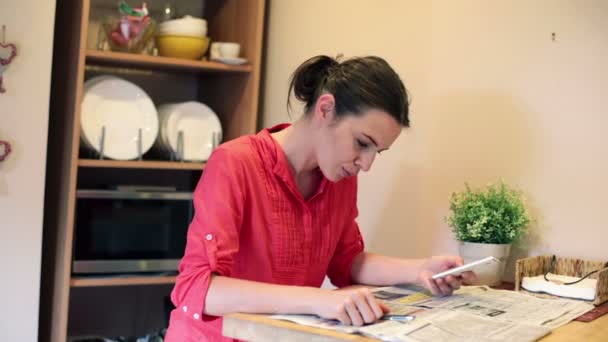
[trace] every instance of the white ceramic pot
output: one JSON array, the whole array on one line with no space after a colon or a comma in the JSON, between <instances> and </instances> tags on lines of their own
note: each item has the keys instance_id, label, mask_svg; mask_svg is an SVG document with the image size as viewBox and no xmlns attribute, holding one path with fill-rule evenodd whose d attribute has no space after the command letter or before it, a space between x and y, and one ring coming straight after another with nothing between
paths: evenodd
<instances>
[{"instance_id":1,"label":"white ceramic pot","mask_svg":"<svg viewBox=\"0 0 608 342\"><path fill-rule=\"evenodd\" d=\"M477 279L473 285L485 285L492 286L499 285L502 281L505 266L510 252L511 244L492 244L465 242L459 242L459 252L465 263L471 262L477 260L490 256L494 256L502 262L496 264L494 263L481 266L476 272Z\"/></svg>"}]
</instances>

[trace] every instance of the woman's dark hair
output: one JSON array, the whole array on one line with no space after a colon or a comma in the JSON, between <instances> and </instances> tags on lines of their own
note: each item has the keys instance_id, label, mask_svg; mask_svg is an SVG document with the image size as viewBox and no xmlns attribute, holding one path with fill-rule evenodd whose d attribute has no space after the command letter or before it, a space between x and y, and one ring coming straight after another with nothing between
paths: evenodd
<instances>
[{"instance_id":1,"label":"woman's dark hair","mask_svg":"<svg viewBox=\"0 0 608 342\"><path fill-rule=\"evenodd\" d=\"M399 76L384 59L375 56L357 57L340 62L336 59L321 55L309 59L299 66L291 76L287 105L290 109L290 96L293 89L295 97L305 103L305 109L307 113L313 108L317 100L324 92L331 93L335 99L336 113L338 117L348 114L358 114L369 109L379 109L385 111L398 121L402 126L409 127L409 99L404 85Z\"/></svg>"}]
</instances>

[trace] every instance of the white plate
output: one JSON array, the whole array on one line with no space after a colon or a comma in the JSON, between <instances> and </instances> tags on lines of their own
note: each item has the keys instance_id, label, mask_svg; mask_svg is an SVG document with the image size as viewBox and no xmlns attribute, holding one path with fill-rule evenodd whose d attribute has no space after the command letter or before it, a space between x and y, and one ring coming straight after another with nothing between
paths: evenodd
<instances>
[{"instance_id":1,"label":"white plate","mask_svg":"<svg viewBox=\"0 0 608 342\"><path fill-rule=\"evenodd\" d=\"M202 103L194 101L190 101L176 104L171 104L159 106L159 115L161 123L159 145L162 150L175 154L178 150L178 140L179 132L183 131L183 146L184 160L191 161L204 161L208 159L216 144L220 142L222 137L222 130L220 121L217 116L209 107ZM214 132L217 140L214 144Z\"/></svg>"},{"instance_id":2,"label":"white plate","mask_svg":"<svg viewBox=\"0 0 608 342\"><path fill-rule=\"evenodd\" d=\"M101 76L89 80L85 84L81 112L81 136L85 145L100 154L100 142L102 127L105 126L104 150L104 157L120 160L130 160L138 157L138 132L141 127L142 134L141 149L142 154L149 150L158 136L158 114L152 101L146 93L136 85L123 79L112 76Z\"/></svg>"},{"instance_id":3,"label":"white plate","mask_svg":"<svg viewBox=\"0 0 608 342\"><path fill-rule=\"evenodd\" d=\"M237 58L221 57L215 57L211 59L213 60L212 61L222 62L220 63L235 65L239 65L247 63L247 60L243 58L235 57Z\"/></svg>"},{"instance_id":4,"label":"white plate","mask_svg":"<svg viewBox=\"0 0 608 342\"><path fill-rule=\"evenodd\" d=\"M102 80L109 79L113 78L113 76L103 75L104 76L99 76L91 79L85 82L83 89L83 98L87 93L88 89L98 82ZM84 133L82 126L82 118L83 108L81 108L81 124L80 122L81 129L80 140L84 147L92 151L96 151L96 149L90 141L89 141ZM96 145L100 144L98 140L95 144Z\"/></svg>"}]
</instances>

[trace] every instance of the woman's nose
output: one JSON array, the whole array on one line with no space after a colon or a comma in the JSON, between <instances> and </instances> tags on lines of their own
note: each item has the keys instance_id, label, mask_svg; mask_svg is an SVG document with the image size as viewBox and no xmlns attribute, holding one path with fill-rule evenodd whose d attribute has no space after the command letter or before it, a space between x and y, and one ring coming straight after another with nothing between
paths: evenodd
<instances>
[{"instance_id":1,"label":"woman's nose","mask_svg":"<svg viewBox=\"0 0 608 342\"><path fill-rule=\"evenodd\" d=\"M360 154L355 164L362 170L366 172L370 170L375 158L375 154L372 150L368 152L364 152Z\"/></svg>"}]
</instances>

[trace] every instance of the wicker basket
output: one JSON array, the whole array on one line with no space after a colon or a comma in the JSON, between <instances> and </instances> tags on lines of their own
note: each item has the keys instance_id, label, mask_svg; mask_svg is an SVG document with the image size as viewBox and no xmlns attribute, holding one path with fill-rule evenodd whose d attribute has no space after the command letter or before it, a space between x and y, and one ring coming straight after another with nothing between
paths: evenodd
<instances>
[{"instance_id":1,"label":"wicker basket","mask_svg":"<svg viewBox=\"0 0 608 342\"><path fill-rule=\"evenodd\" d=\"M608 267L605 267L607 262L597 261L590 261L581 259L569 258L556 258L555 269L551 270L553 256L537 256L518 260L516 263L515 286L515 290L527 292L521 288L521 282L524 277L531 277L545 274L550 271L555 274L576 277L582 277L588 273L599 269L599 271L588 277L592 279L598 279L595 299L593 305L599 305L608 300Z\"/></svg>"}]
</instances>

